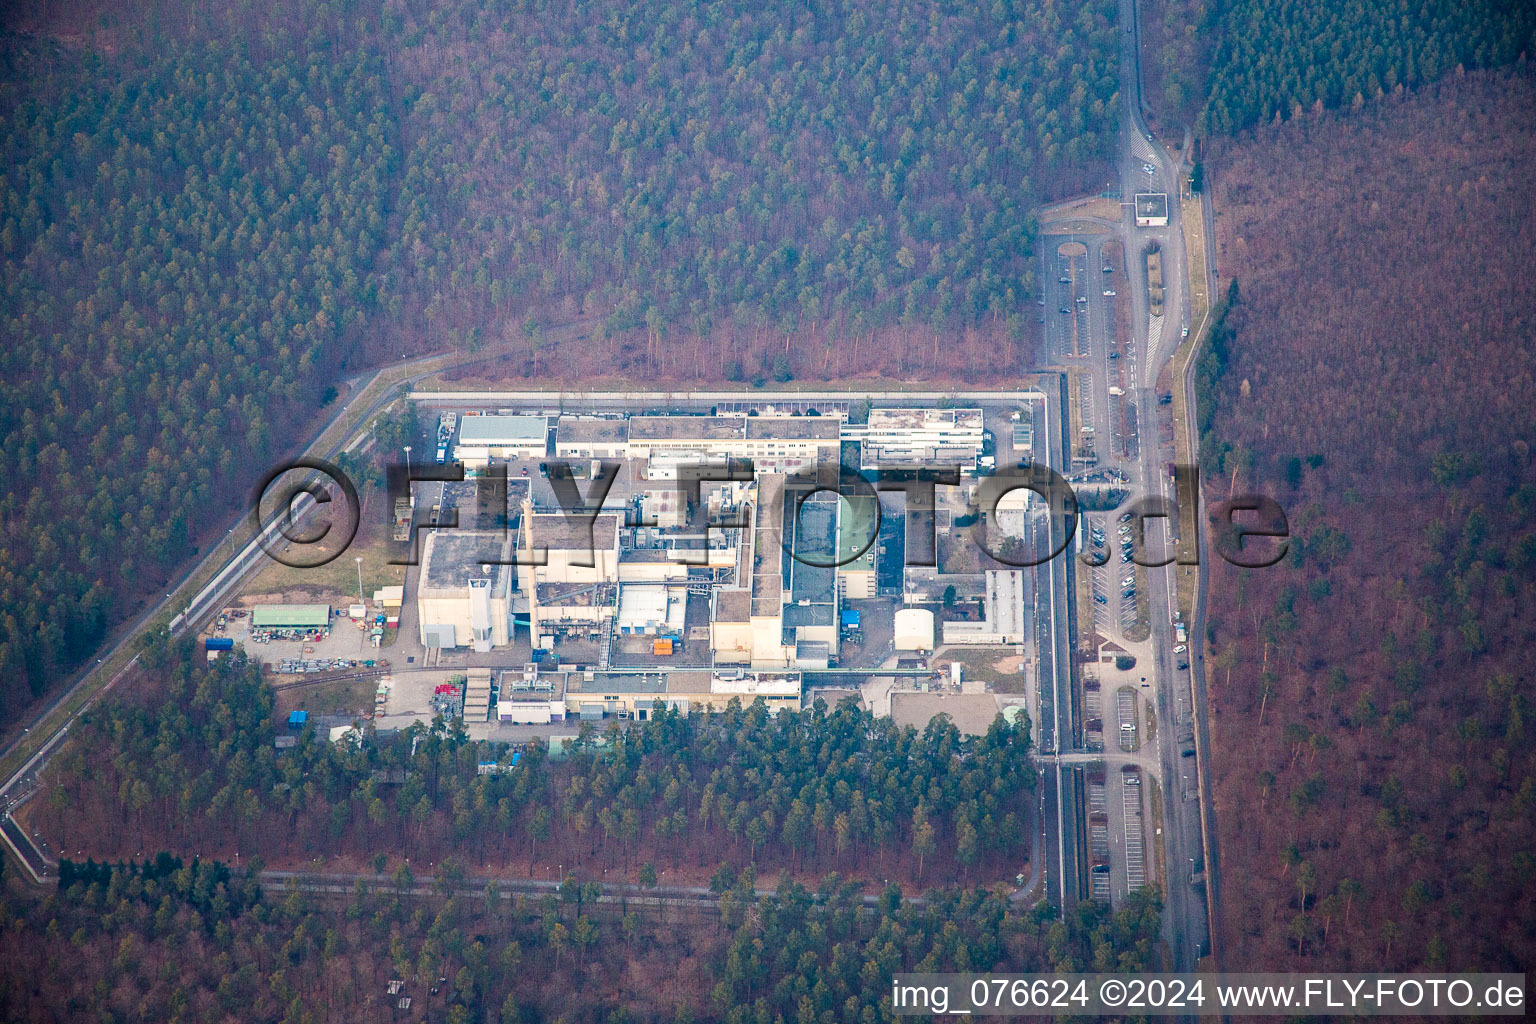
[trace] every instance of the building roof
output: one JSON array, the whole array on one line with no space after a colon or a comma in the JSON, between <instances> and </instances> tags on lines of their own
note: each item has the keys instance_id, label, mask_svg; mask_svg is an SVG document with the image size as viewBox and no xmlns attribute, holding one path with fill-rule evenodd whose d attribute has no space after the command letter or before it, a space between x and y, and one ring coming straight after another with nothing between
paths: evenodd
<instances>
[{"instance_id":1,"label":"building roof","mask_svg":"<svg viewBox=\"0 0 1536 1024\"><path fill-rule=\"evenodd\" d=\"M799 640L796 644L795 658L799 661L829 661L831 656L830 644L825 641L815 641Z\"/></svg>"},{"instance_id":2,"label":"building roof","mask_svg":"<svg viewBox=\"0 0 1536 1024\"><path fill-rule=\"evenodd\" d=\"M830 600L830 596L828 601L790 604L783 607L783 622L786 627L821 626L833 626L837 621L836 609Z\"/></svg>"},{"instance_id":3,"label":"building roof","mask_svg":"<svg viewBox=\"0 0 1536 1024\"><path fill-rule=\"evenodd\" d=\"M567 693L592 695L605 694L665 694L669 689L669 673L617 673L595 671L589 680L577 672L570 674L567 679ZM707 692L708 671L700 672L674 672L670 674L679 677L702 675L705 680L703 687L693 687L694 692Z\"/></svg>"},{"instance_id":4,"label":"building roof","mask_svg":"<svg viewBox=\"0 0 1536 1024\"><path fill-rule=\"evenodd\" d=\"M459 431L459 445L493 445L501 443L542 443L547 436L548 418L540 416L510 415L464 416Z\"/></svg>"},{"instance_id":5,"label":"building roof","mask_svg":"<svg viewBox=\"0 0 1536 1024\"><path fill-rule=\"evenodd\" d=\"M750 439L822 440L834 443L840 437L841 421L834 417L752 417L747 419L746 436Z\"/></svg>"},{"instance_id":6,"label":"building roof","mask_svg":"<svg viewBox=\"0 0 1536 1024\"><path fill-rule=\"evenodd\" d=\"M737 439L746 437L746 416L680 416L633 416L629 422L629 437L632 441L677 440L683 441Z\"/></svg>"},{"instance_id":7,"label":"building roof","mask_svg":"<svg viewBox=\"0 0 1536 1024\"><path fill-rule=\"evenodd\" d=\"M454 530L429 532L423 549L420 590L458 590L467 586L470 579L490 579L493 593L503 592L514 576L512 565L506 564L513 558L509 534L496 531L488 532ZM492 569L488 572L484 569L487 564Z\"/></svg>"},{"instance_id":8,"label":"building roof","mask_svg":"<svg viewBox=\"0 0 1536 1024\"><path fill-rule=\"evenodd\" d=\"M784 553L781 543L781 518L785 478L783 474L765 473L758 476L758 495L752 551L751 582L753 616L771 616L779 613L782 602Z\"/></svg>"},{"instance_id":9,"label":"building roof","mask_svg":"<svg viewBox=\"0 0 1536 1024\"><path fill-rule=\"evenodd\" d=\"M880 508L878 498L865 494L839 495L838 540L838 568L847 571L873 570L878 540Z\"/></svg>"},{"instance_id":10,"label":"building roof","mask_svg":"<svg viewBox=\"0 0 1536 1024\"><path fill-rule=\"evenodd\" d=\"M904 429L908 430L959 427L969 429L980 429L982 425L982 414L980 409L910 408L878 408L870 410L867 426L872 430Z\"/></svg>"},{"instance_id":11,"label":"building roof","mask_svg":"<svg viewBox=\"0 0 1536 1024\"><path fill-rule=\"evenodd\" d=\"M537 584L535 589L538 605L542 607L589 607L597 605L609 605L613 596L611 584L554 582Z\"/></svg>"},{"instance_id":12,"label":"building roof","mask_svg":"<svg viewBox=\"0 0 1536 1024\"><path fill-rule=\"evenodd\" d=\"M718 673L708 669L679 669L666 672L635 672L595 671L589 679L579 672L567 675L567 694L594 697L601 695L690 695L719 694L738 695L746 698L745 703L759 695L772 699L798 699L802 691L803 676L799 671L776 672L742 672Z\"/></svg>"},{"instance_id":13,"label":"building roof","mask_svg":"<svg viewBox=\"0 0 1536 1024\"><path fill-rule=\"evenodd\" d=\"M251 615L251 625L256 628L289 628L322 627L329 625L331 608L328 604L277 604L254 606Z\"/></svg>"},{"instance_id":14,"label":"building roof","mask_svg":"<svg viewBox=\"0 0 1536 1024\"><path fill-rule=\"evenodd\" d=\"M527 519L529 543L533 549L590 552L593 546L601 550L616 550L618 543L619 516L609 512L592 518L561 512L557 513L536 513Z\"/></svg>"},{"instance_id":15,"label":"building roof","mask_svg":"<svg viewBox=\"0 0 1536 1024\"><path fill-rule=\"evenodd\" d=\"M556 443L621 443L627 440L629 433L629 424L627 420L619 418L561 416L556 425Z\"/></svg>"},{"instance_id":16,"label":"building roof","mask_svg":"<svg viewBox=\"0 0 1536 1024\"><path fill-rule=\"evenodd\" d=\"M748 590L720 589L715 591L715 606L713 621L720 622L746 622L750 620L751 604L751 596Z\"/></svg>"},{"instance_id":17,"label":"building roof","mask_svg":"<svg viewBox=\"0 0 1536 1024\"><path fill-rule=\"evenodd\" d=\"M794 556L789 563L791 599L796 602L829 603L834 600L836 580L838 496L821 490L800 503L794 514L792 544ZM785 497L787 505L794 497Z\"/></svg>"},{"instance_id":18,"label":"building roof","mask_svg":"<svg viewBox=\"0 0 1536 1024\"><path fill-rule=\"evenodd\" d=\"M671 630L681 631L685 624L687 593L685 588L671 588L663 584L627 584L620 588L617 620L620 627L643 627L660 624Z\"/></svg>"},{"instance_id":19,"label":"building roof","mask_svg":"<svg viewBox=\"0 0 1536 1024\"><path fill-rule=\"evenodd\" d=\"M935 616L931 610L915 608L901 608L895 612L893 619L895 645L898 650L903 649L905 641L926 649L933 646L935 627Z\"/></svg>"},{"instance_id":20,"label":"building roof","mask_svg":"<svg viewBox=\"0 0 1536 1024\"><path fill-rule=\"evenodd\" d=\"M1168 217L1168 196L1164 193L1137 193L1135 197L1136 211L1139 217Z\"/></svg>"}]
</instances>

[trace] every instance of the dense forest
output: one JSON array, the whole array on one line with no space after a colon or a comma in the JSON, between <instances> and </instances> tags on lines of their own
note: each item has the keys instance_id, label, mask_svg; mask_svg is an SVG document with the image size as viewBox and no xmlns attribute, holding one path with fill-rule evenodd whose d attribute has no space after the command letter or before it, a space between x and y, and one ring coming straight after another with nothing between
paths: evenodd
<instances>
[{"instance_id":1,"label":"dense forest","mask_svg":"<svg viewBox=\"0 0 1536 1024\"><path fill-rule=\"evenodd\" d=\"M1525 0L1228 0L1217 7L1218 31L1211 72L1205 127L1218 136L1265 122L1286 120L1307 111L1348 107L1358 110L1364 103L1402 89L1413 90L1453 71L1495 67L1536 56L1536 6Z\"/></svg>"},{"instance_id":2,"label":"dense forest","mask_svg":"<svg viewBox=\"0 0 1536 1024\"><path fill-rule=\"evenodd\" d=\"M1014 808L1029 802L1028 736L998 722L986 737L963 741L944 720L920 734L845 706L768 717L760 704L715 715L661 718L600 737L587 731L568 758L550 761L536 744L510 774L478 775L478 762L506 752L437 726L358 746L317 741L311 727L289 751L273 748L273 697L253 664L235 656L210 665L189 645L156 638L145 647L142 683L90 713L68 751L56 760L34 819L80 858L61 862L58 892L0 905L0 934L11 953L0 966L0 1016L9 1021L111 1019L393 1021L399 996L411 997L413 1016L452 1021L889 1021L890 976L897 970L993 971L1149 970L1161 965L1161 904L1155 889L1138 890L1119 910L1083 903L1063 919L1051 905L1016 906L1006 885L982 886L994 843L1017 844ZM334 869L349 848L361 862L350 895L317 896L296 885L262 891L264 858L322 859ZM691 861L702 851L718 907L657 906L655 863ZM508 895L482 871L562 857L567 882L546 896ZM598 886L604 868L632 884L618 897ZM237 842L244 866L213 858ZM145 858L135 847L162 843L176 851ZM766 888L762 870L778 865L778 882ZM389 978L405 981L402 993L386 995ZM870 874L882 860L891 883Z\"/></svg>"},{"instance_id":3,"label":"dense forest","mask_svg":"<svg viewBox=\"0 0 1536 1024\"><path fill-rule=\"evenodd\" d=\"M1185 127L1194 127L1206 100L1211 51L1217 34L1217 16L1220 6L1205 0L1141 0L1139 7L1143 93L1142 97L1143 113L1149 125L1176 145Z\"/></svg>"},{"instance_id":4,"label":"dense forest","mask_svg":"<svg viewBox=\"0 0 1536 1024\"><path fill-rule=\"evenodd\" d=\"M606 375L703 378L859 374L995 377L999 363L1023 367L1035 206L1045 197L1101 183L1115 128L1117 13L1113 0L959 3L908 0L787 7L726 0L697 7L658 0L618 8L598 3L330 3L297 0L268 6L92 3L10 7L0 39L0 238L5 314L0 326L0 518L0 717L10 717L96 647L109 627L170 575L323 401L339 368L431 349L517 349L496 371L582 381ZM553 354L552 324L591 323Z\"/></svg>"},{"instance_id":5,"label":"dense forest","mask_svg":"<svg viewBox=\"0 0 1536 1024\"><path fill-rule=\"evenodd\" d=\"M0 538L0 707L11 713L98 644L122 600L153 587L190 552L196 532L228 514L258 468L292 441L286 434L319 399L344 339L377 292L369 269L385 236L381 207L395 161L378 62L359 54L347 61L295 56L257 66L238 49L209 42L200 52L139 61L121 82L105 62L86 62L11 39L1 44L4 176L0 178L0 253L6 314L0 340L0 516L7 526Z\"/></svg>"},{"instance_id":6,"label":"dense forest","mask_svg":"<svg viewBox=\"0 0 1536 1024\"><path fill-rule=\"evenodd\" d=\"M636 878L643 867L706 879L721 866L817 876L832 870L868 880L897 879L917 886L940 879L981 880L1014 877L1028 851L1024 816L1035 783L1026 722L1008 726L1000 717L984 737L962 738L945 717L918 733L847 704L769 716L761 703L713 715L667 716L599 736L589 730L571 756L552 761L537 743L510 774L477 774L482 761L506 761L505 748L468 741L459 727L416 728L362 745L333 744L310 727L291 750L275 750L272 691L244 656L206 666L189 642L156 640L144 651L150 674L136 700L111 703L89 713L63 755L38 819L67 851L77 844L99 857L133 856L145 848L263 857L272 864L345 856L360 864L386 854L422 863L450 857L492 870L539 875L559 865L581 876Z\"/></svg>"},{"instance_id":7,"label":"dense forest","mask_svg":"<svg viewBox=\"0 0 1536 1024\"><path fill-rule=\"evenodd\" d=\"M147 864L84 865L57 894L37 903L0 907L0 935L9 954L0 961L0 1017L14 1023L139 1019L181 1023L241 1019L358 1024L399 1020L399 997L411 998L407 1019L510 1024L517 1022L657 1022L890 1021L890 976L897 970L972 971L1141 970L1156 966L1160 907L1153 893L1136 894L1118 913L1087 904L1061 920L1046 908L1021 916L1001 896L983 889L955 890L908 902L892 889L871 904L833 874L812 890L792 883L769 895L755 896L746 878L722 896L720 914L684 920L639 901L595 906L576 892L537 899L503 897L491 885L480 895L423 892L408 876L359 882L351 896L321 901L297 889L264 893L245 876L218 865L160 857ZM391 977L406 983L399 995L387 994Z\"/></svg>"},{"instance_id":8,"label":"dense forest","mask_svg":"<svg viewBox=\"0 0 1536 1024\"><path fill-rule=\"evenodd\" d=\"M1212 568L1210 695L1227 966L1232 969L1527 969L1535 957L1536 760L1525 722L1531 717L1536 495L1533 473L1536 296L1527 279L1536 233L1529 211L1530 168L1536 159L1536 82L1523 70L1455 75L1402 100L1386 100L1355 113L1305 116L1231 147L1214 179L1222 266L1237 279L1201 375L1209 419L1202 456L1216 498L1253 489L1272 493L1289 511L1292 537L1285 561L1264 571Z\"/></svg>"}]
</instances>

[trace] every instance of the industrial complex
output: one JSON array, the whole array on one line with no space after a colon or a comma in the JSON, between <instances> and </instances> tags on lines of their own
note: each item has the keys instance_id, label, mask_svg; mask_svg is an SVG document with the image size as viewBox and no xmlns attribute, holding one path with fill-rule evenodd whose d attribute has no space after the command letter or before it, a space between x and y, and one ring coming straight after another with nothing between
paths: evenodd
<instances>
[{"instance_id":1,"label":"industrial complex","mask_svg":"<svg viewBox=\"0 0 1536 1024\"><path fill-rule=\"evenodd\" d=\"M1032 571L999 562L977 539L979 487L998 467L1044 460L1034 448L1034 421L1046 412L1043 392L983 394L972 399L861 401L850 395L813 404L770 395L659 408L476 407L474 401L416 396L440 464L459 479L415 481L396 515L391 551L408 564L405 583L359 606L253 604L248 629L288 629L281 637L304 651L260 653L275 671L367 670L378 676L374 728L399 728L449 711L474 735L507 739L604 719L643 721L663 707L685 714L761 699L771 713L826 696L855 695L889 714L902 693L954 694L956 720L985 725L1033 700L1022 680L1001 692L966 671L1005 657L1018 667L1033 665L1036 589ZM1011 537L1044 528L1043 503L1019 500L994 512ZM333 622L345 619L374 641L358 656L335 657L326 647ZM914 471L938 472L924 499Z\"/></svg>"}]
</instances>

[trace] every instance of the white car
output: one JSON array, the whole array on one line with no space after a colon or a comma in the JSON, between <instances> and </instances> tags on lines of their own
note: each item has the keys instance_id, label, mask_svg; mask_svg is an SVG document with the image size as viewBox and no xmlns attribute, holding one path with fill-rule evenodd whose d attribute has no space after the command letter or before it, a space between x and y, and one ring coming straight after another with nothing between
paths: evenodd
<instances>
[{"instance_id":1,"label":"white car","mask_svg":"<svg viewBox=\"0 0 1536 1024\"><path fill-rule=\"evenodd\" d=\"M1183 644L1178 644L1173 649L1173 653L1178 654L1184 654L1187 650L1187 645Z\"/></svg>"},{"instance_id":2,"label":"white car","mask_svg":"<svg viewBox=\"0 0 1536 1024\"><path fill-rule=\"evenodd\" d=\"M1182 328L1181 334L1181 338L1187 338L1189 334L1189 328L1186 326Z\"/></svg>"},{"instance_id":3,"label":"white car","mask_svg":"<svg viewBox=\"0 0 1536 1024\"><path fill-rule=\"evenodd\" d=\"M1102 292L1105 297L1114 297L1117 293L1111 289L1107 289Z\"/></svg>"}]
</instances>

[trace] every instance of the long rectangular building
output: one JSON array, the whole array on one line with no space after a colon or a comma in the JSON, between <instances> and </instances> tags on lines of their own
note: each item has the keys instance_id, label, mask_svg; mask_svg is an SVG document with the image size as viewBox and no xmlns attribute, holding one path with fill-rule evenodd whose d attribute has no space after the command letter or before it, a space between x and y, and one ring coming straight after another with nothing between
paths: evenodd
<instances>
[{"instance_id":1,"label":"long rectangular building","mask_svg":"<svg viewBox=\"0 0 1536 1024\"><path fill-rule=\"evenodd\" d=\"M459 431L459 440L454 453L456 459L471 467L483 467L493 459L543 458L547 453L548 418L543 416L517 415L464 416Z\"/></svg>"},{"instance_id":2,"label":"long rectangular building","mask_svg":"<svg viewBox=\"0 0 1536 1024\"><path fill-rule=\"evenodd\" d=\"M868 469L884 466L908 468L933 468L958 465L963 472L976 472L985 442L982 410L977 408L954 409L934 408L877 408L870 410L867 423L846 425L843 430L842 439L860 444L861 468Z\"/></svg>"},{"instance_id":3,"label":"long rectangular building","mask_svg":"<svg viewBox=\"0 0 1536 1024\"><path fill-rule=\"evenodd\" d=\"M320 629L329 627L331 611L329 604L277 604L273 605L258 605L251 610L251 626L255 629Z\"/></svg>"},{"instance_id":4,"label":"long rectangular building","mask_svg":"<svg viewBox=\"0 0 1536 1024\"><path fill-rule=\"evenodd\" d=\"M678 465L699 462L718 462L730 459L752 459L759 472L793 472L837 457L842 421L833 417L796 417L702 416L673 415L669 416L634 416L629 421L628 443L631 457L647 460L649 476L654 479L675 479Z\"/></svg>"}]
</instances>

